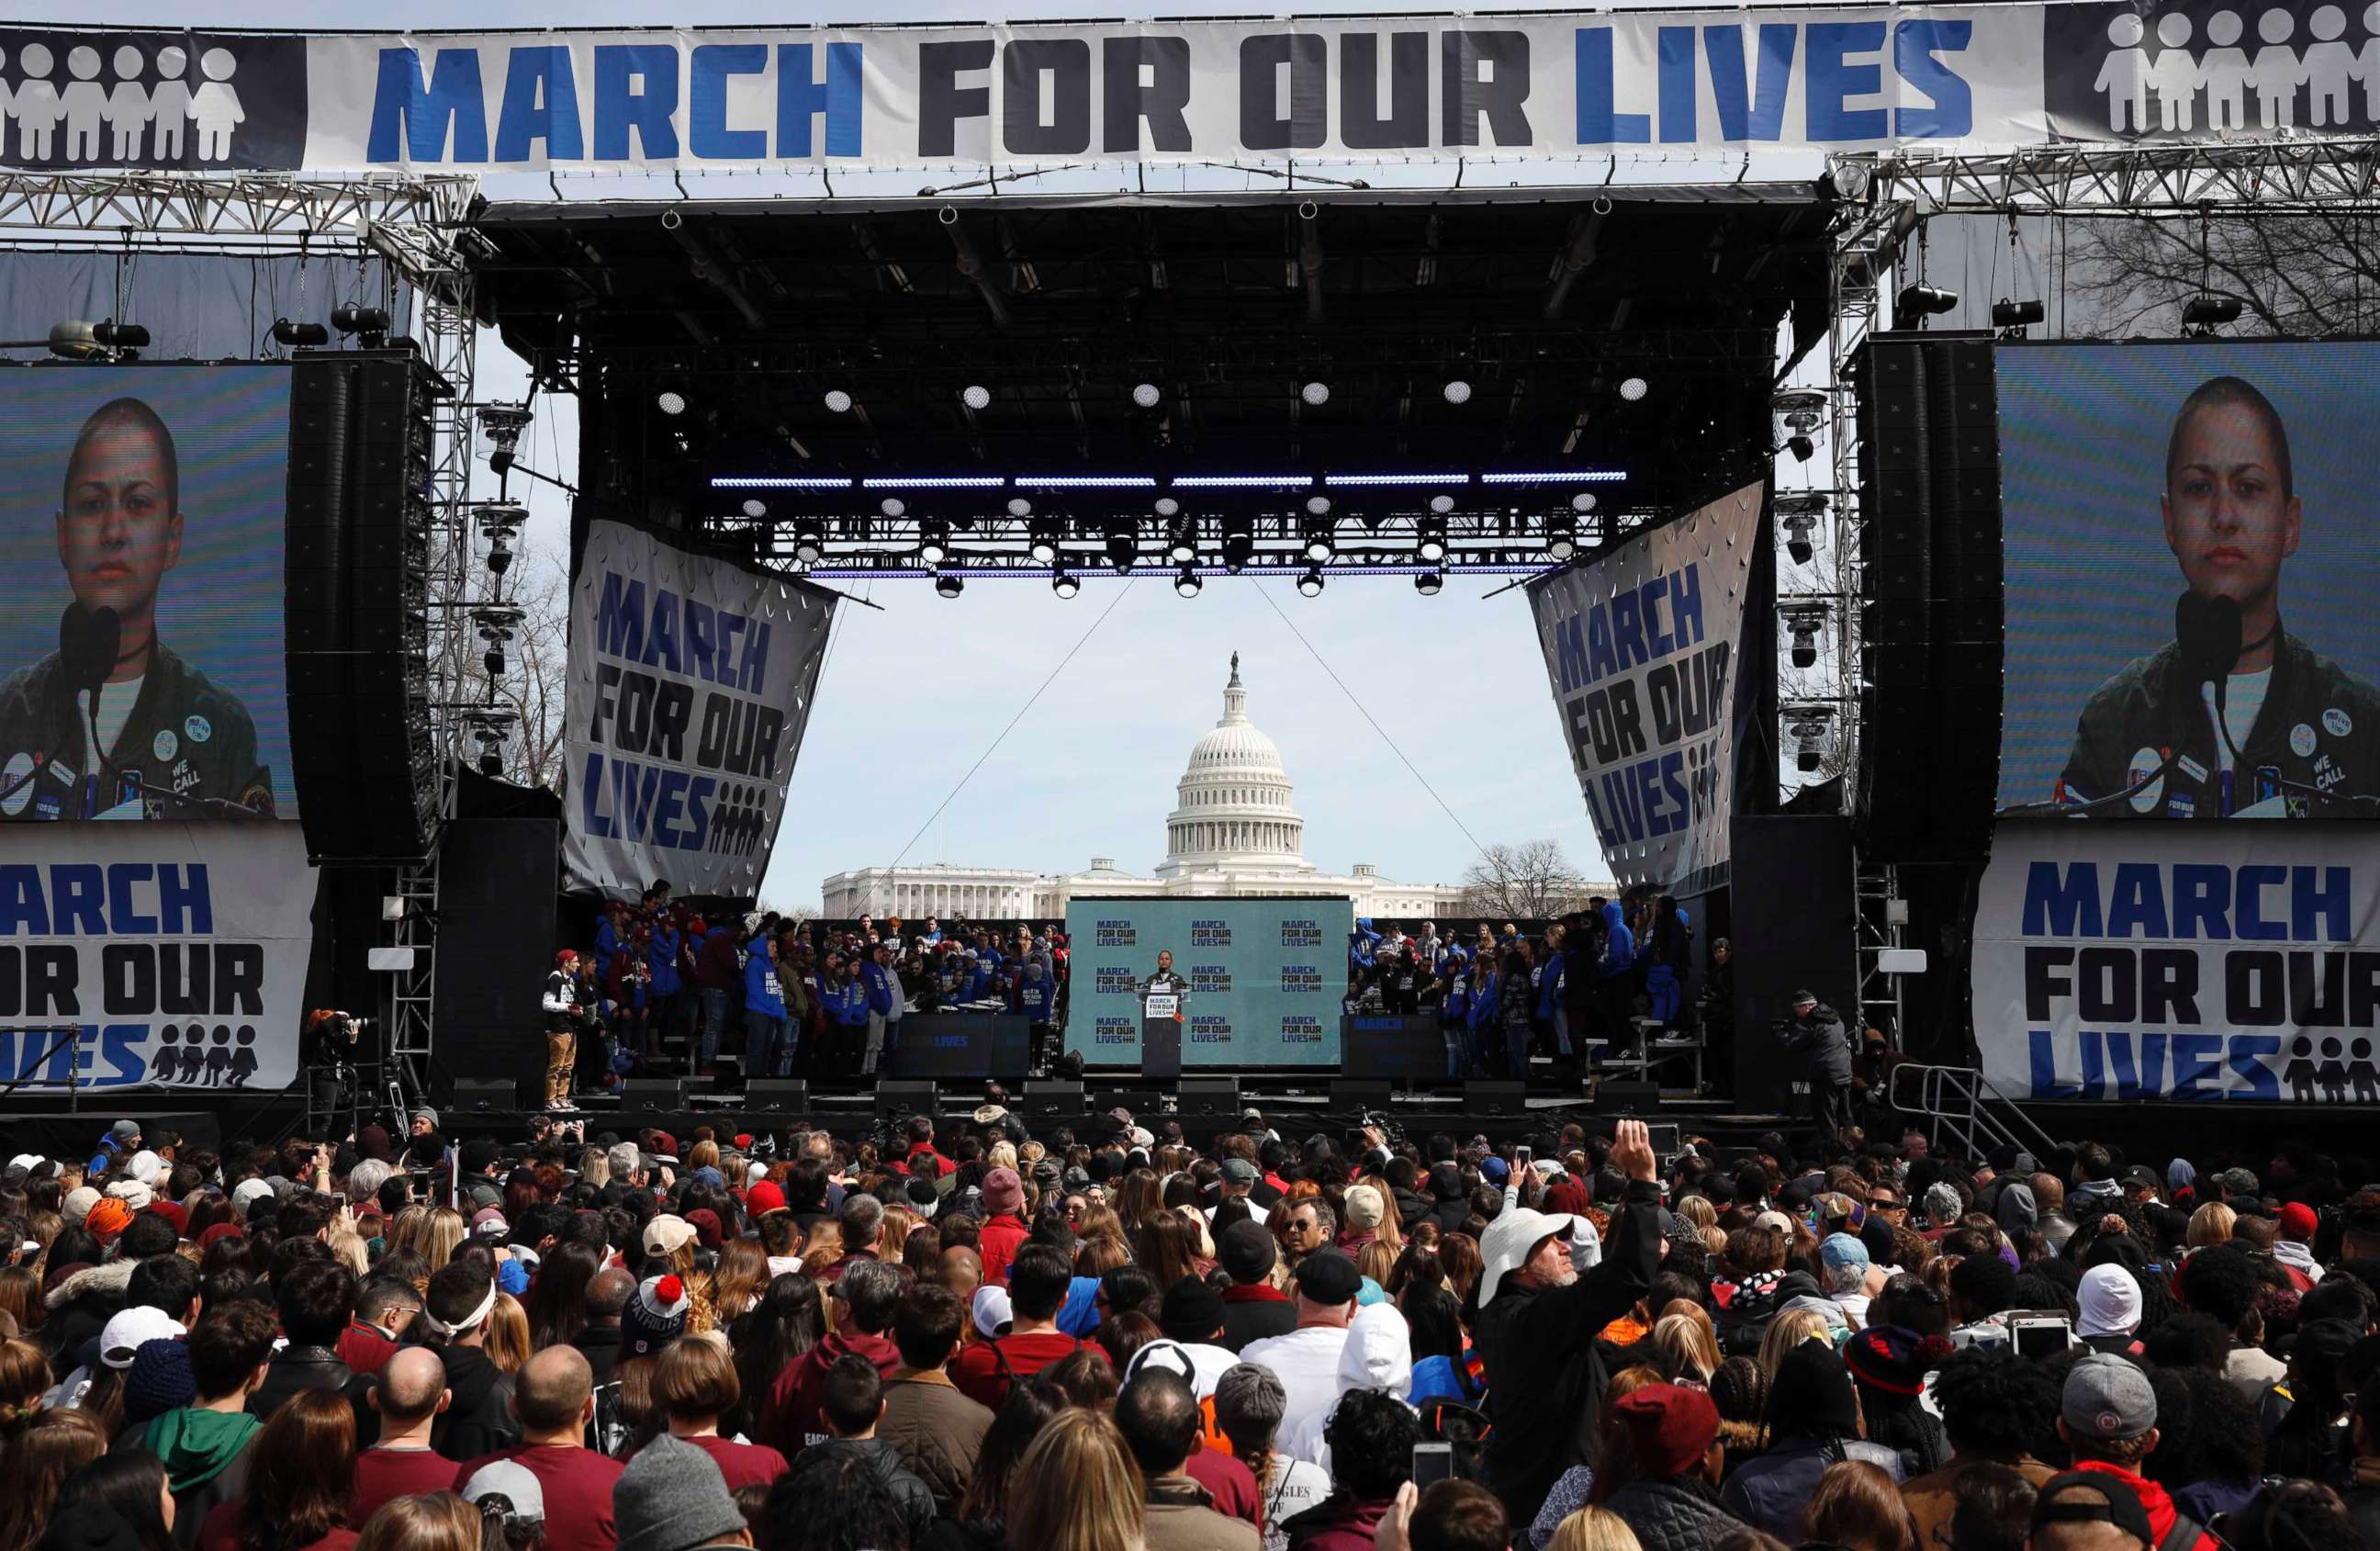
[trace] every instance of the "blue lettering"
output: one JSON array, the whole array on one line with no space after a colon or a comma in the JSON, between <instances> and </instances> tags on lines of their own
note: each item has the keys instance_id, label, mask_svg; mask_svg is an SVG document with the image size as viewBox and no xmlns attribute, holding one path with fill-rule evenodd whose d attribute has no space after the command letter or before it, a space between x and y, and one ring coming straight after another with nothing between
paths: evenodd
<instances>
[{"instance_id":1,"label":"blue lettering","mask_svg":"<svg viewBox=\"0 0 2380 1551\"><path fill-rule=\"evenodd\" d=\"M616 827L610 816L602 812L601 801L605 783L604 760L600 751L591 750L588 754L584 779L577 784L582 803L582 833L591 838L611 838L617 834Z\"/></svg>"},{"instance_id":2,"label":"blue lettering","mask_svg":"<svg viewBox=\"0 0 2380 1551\"><path fill-rule=\"evenodd\" d=\"M1677 645L1674 637L1664 631L1661 622L1661 607L1668 591L1667 577L1656 576L1639 588L1639 604L1645 629L1650 659L1658 660L1669 654Z\"/></svg>"},{"instance_id":3,"label":"blue lettering","mask_svg":"<svg viewBox=\"0 0 2380 1551\"><path fill-rule=\"evenodd\" d=\"M2162 939L2170 936L2166 910L2162 876L2155 865L2147 863L2120 863L2117 866L2106 932L2109 937Z\"/></svg>"},{"instance_id":4,"label":"blue lettering","mask_svg":"<svg viewBox=\"0 0 2380 1551\"><path fill-rule=\"evenodd\" d=\"M764 690L771 625L765 622L747 623L748 630L737 687L747 694L761 694Z\"/></svg>"},{"instance_id":5,"label":"blue lettering","mask_svg":"<svg viewBox=\"0 0 2380 1551\"><path fill-rule=\"evenodd\" d=\"M1665 142L1691 142L1696 138L1694 28L1683 26L1665 26L1658 29L1658 99L1660 120L1660 139Z\"/></svg>"},{"instance_id":6,"label":"blue lettering","mask_svg":"<svg viewBox=\"0 0 2380 1551\"><path fill-rule=\"evenodd\" d=\"M134 885L147 880L154 874L152 865L143 863L117 863L107 866L108 899L112 933L118 936L154 934L159 929L157 916L140 914L134 903L132 891Z\"/></svg>"},{"instance_id":7,"label":"blue lettering","mask_svg":"<svg viewBox=\"0 0 2380 1551\"><path fill-rule=\"evenodd\" d=\"M678 103L678 53L670 44L611 44L596 46L595 157L603 160L627 160L637 153L629 149L632 130L646 160L671 160L678 156L677 136L671 121Z\"/></svg>"},{"instance_id":8,"label":"blue lettering","mask_svg":"<svg viewBox=\"0 0 2380 1551\"><path fill-rule=\"evenodd\" d=\"M683 673L685 670L677 626L678 599L673 591L656 588L650 626L644 656L639 660L644 666L664 665L671 673Z\"/></svg>"},{"instance_id":9,"label":"blue lettering","mask_svg":"<svg viewBox=\"0 0 2380 1551\"><path fill-rule=\"evenodd\" d=\"M1670 603L1673 635L1681 648L1701 643L1706 634L1698 565L1690 563L1682 571L1671 573Z\"/></svg>"},{"instance_id":10,"label":"blue lettering","mask_svg":"<svg viewBox=\"0 0 2380 1551\"><path fill-rule=\"evenodd\" d=\"M644 587L642 581L625 581L617 573L606 571L599 603L596 643L598 652L629 660L641 660L644 655Z\"/></svg>"},{"instance_id":11,"label":"blue lettering","mask_svg":"<svg viewBox=\"0 0 2380 1551\"><path fill-rule=\"evenodd\" d=\"M167 934L202 936L213 932L207 865L194 863L181 867L169 863L158 865L157 875L161 930Z\"/></svg>"},{"instance_id":12,"label":"blue lettering","mask_svg":"<svg viewBox=\"0 0 2380 1551\"><path fill-rule=\"evenodd\" d=\"M1748 103L1742 28L1732 24L1704 28L1704 45L1721 139L1732 141L1781 139L1784 113L1800 30L1792 24L1765 23L1759 29L1757 76Z\"/></svg>"},{"instance_id":13,"label":"blue lettering","mask_svg":"<svg viewBox=\"0 0 2380 1551\"><path fill-rule=\"evenodd\" d=\"M2287 927L2279 920L2266 921L2262 913L2262 891L2285 885L2289 870L2277 865L2249 864L2234 869L2236 936L2242 940L2287 940Z\"/></svg>"},{"instance_id":14,"label":"blue lettering","mask_svg":"<svg viewBox=\"0 0 2380 1551\"><path fill-rule=\"evenodd\" d=\"M2292 920L2295 938L2301 942L2313 940L2318 932L2325 941L2348 942L2353 939L2350 921L2351 877L2349 867L2300 866L2292 869Z\"/></svg>"},{"instance_id":15,"label":"blue lettering","mask_svg":"<svg viewBox=\"0 0 2380 1551\"><path fill-rule=\"evenodd\" d=\"M2281 1097L2277 1074L2263 1058L2278 1058L2282 1043L2277 1036L2237 1036L2228 1042L2228 1064L2235 1074L2245 1080L2247 1088L2231 1090L2234 1096L2241 1098L2278 1101Z\"/></svg>"},{"instance_id":16,"label":"blue lettering","mask_svg":"<svg viewBox=\"0 0 2380 1551\"><path fill-rule=\"evenodd\" d=\"M447 160L450 137L454 162L482 163L488 159L487 126L478 50L471 48L438 49L429 80L424 82L418 51L408 47L392 47L380 50L372 117L368 138L367 159L377 164L405 161L433 163Z\"/></svg>"},{"instance_id":17,"label":"blue lettering","mask_svg":"<svg viewBox=\"0 0 2380 1551\"><path fill-rule=\"evenodd\" d=\"M2030 1091L2034 1098L2068 1098L2078 1097L2081 1091L2079 1085L2061 1082L2056 1069L2056 1034L2051 1030L2034 1029L2028 1031L2028 1050L2031 1079Z\"/></svg>"},{"instance_id":18,"label":"blue lettering","mask_svg":"<svg viewBox=\"0 0 2380 1551\"><path fill-rule=\"evenodd\" d=\"M2226 916L2230 893L2228 869L2219 864L2178 864L2173 867L2174 930L2177 938L2228 941L2231 935Z\"/></svg>"},{"instance_id":19,"label":"blue lettering","mask_svg":"<svg viewBox=\"0 0 2380 1551\"><path fill-rule=\"evenodd\" d=\"M2027 937L2099 937L2103 935L2096 865L2087 862L2076 864L2061 872L2057 864L2039 860L2029 865L2021 933Z\"/></svg>"},{"instance_id":20,"label":"blue lettering","mask_svg":"<svg viewBox=\"0 0 2380 1551\"><path fill-rule=\"evenodd\" d=\"M1614 656L1609 614L1604 607L1597 606L1590 610L1587 624L1588 660L1594 671L1593 677L1597 679L1618 673L1620 665Z\"/></svg>"},{"instance_id":21,"label":"blue lettering","mask_svg":"<svg viewBox=\"0 0 2380 1551\"><path fill-rule=\"evenodd\" d=\"M2140 1034L2137 1065L2132 1038L2112 1031L2106 1036L2108 1063L2115 1075L2118 1097L2129 1100L2155 1097L2160 1093L2163 1075L2166 1037L2157 1034Z\"/></svg>"},{"instance_id":22,"label":"blue lettering","mask_svg":"<svg viewBox=\"0 0 2380 1551\"><path fill-rule=\"evenodd\" d=\"M1613 31L1611 28L1580 28L1575 34L1574 67L1577 141L1581 146L1650 142L1649 115L1614 113Z\"/></svg>"},{"instance_id":23,"label":"blue lettering","mask_svg":"<svg viewBox=\"0 0 2380 1551\"><path fill-rule=\"evenodd\" d=\"M86 935L102 938L108 934L104 917L104 881L101 867L93 864L56 865L51 868L51 888L56 936Z\"/></svg>"},{"instance_id":24,"label":"blue lettering","mask_svg":"<svg viewBox=\"0 0 2380 1551\"><path fill-rule=\"evenodd\" d=\"M497 162L524 162L532 158L531 142L543 139L548 160L579 160L585 155L577 91L570 49L560 45L515 46L511 51L495 144Z\"/></svg>"},{"instance_id":25,"label":"blue lettering","mask_svg":"<svg viewBox=\"0 0 2380 1551\"><path fill-rule=\"evenodd\" d=\"M855 42L828 43L825 82L814 81L812 44L781 44L778 50L777 84L777 154L781 157L807 157L813 154L812 118L822 113L826 117L825 155L853 157L862 154L863 103L862 45Z\"/></svg>"},{"instance_id":26,"label":"blue lettering","mask_svg":"<svg viewBox=\"0 0 2380 1551\"><path fill-rule=\"evenodd\" d=\"M41 886L38 867L31 865L17 864L0 866L0 936L50 936L47 899Z\"/></svg>"},{"instance_id":27,"label":"blue lettering","mask_svg":"<svg viewBox=\"0 0 2380 1551\"><path fill-rule=\"evenodd\" d=\"M689 60L689 148L696 158L760 162L768 155L769 133L763 129L733 129L727 126L728 81L733 76L762 74L767 68L768 52L765 44L708 45L694 48Z\"/></svg>"},{"instance_id":28,"label":"blue lettering","mask_svg":"<svg viewBox=\"0 0 2380 1551\"><path fill-rule=\"evenodd\" d=\"M2218 1035L2177 1033L2170 1037L2171 1062L2173 1072L2172 1098L2197 1101L2222 1098L2221 1087L2206 1085L2219 1077L2224 1038Z\"/></svg>"},{"instance_id":29,"label":"blue lettering","mask_svg":"<svg viewBox=\"0 0 2380 1551\"><path fill-rule=\"evenodd\" d=\"M1593 682L1587 662L1581 615L1572 614L1556 622L1553 632L1557 653L1558 672L1560 689L1565 693Z\"/></svg>"},{"instance_id":30,"label":"blue lettering","mask_svg":"<svg viewBox=\"0 0 2380 1551\"><path fill-rule=\"evenodd\" d=\"M1877 94L1880 91L1881 66L1878 62L1851 63L1847 55L1879 52L1884 45L1886 30L1883 21L1811 23L1807 28L1805 92L1807 136L1814 142L1881 139L1888 134L1888 114L1883 108L1852 110L1843 106L1848 97Z\"/></svg>"},{"instance_id":31,"label":"blue lettering","mask_svg":"<svg viewBox=\"0 0 2380 1551\"><path fill-rule=\"evenodd\" d=\"M1611 600L1609 606L1616 653L1621 665L1642 665L1648 661L1642 629L1638 594L1631 591L1620 593Z\"/></svg>"},{"instance_id":32,"label":"blue lettering","mask_svg":"<svg viewBox=\"0 0 2380 1551\"><path fill-rule=\"evenodd\" d=\"M1900 22L1893 36L1896 68L1903 82L1932 99L1925 106L1902 105L1896 110L1896 131L1901 139L1957 139L1970 134L1973 124L1972 86L1934 55L1940 52L1962 52L1968 47L1973 29L1971 20L1907 19Z\"/></svg>"}]
</instances>

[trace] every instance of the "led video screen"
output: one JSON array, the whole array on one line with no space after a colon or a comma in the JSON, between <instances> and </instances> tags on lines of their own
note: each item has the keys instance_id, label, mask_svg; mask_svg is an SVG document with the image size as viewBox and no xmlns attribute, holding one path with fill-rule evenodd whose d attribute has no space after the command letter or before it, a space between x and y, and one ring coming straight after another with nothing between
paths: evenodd
<instances>
[{"instance_id":1,"label":"led video screen","mask_svg":"<svg viewBox=\"0 0 2380 1551\"><path fill-rule=\"evenodd\" d=\"M1998 801L2002 815L2189 818L2374 817L2380 781L2380 540L2373 491L2374 426L2380 425L2380 344L2192 343L2003 345L1997 358L2006 576L2006 673Z\"/></svg>"},{"instance_id":2,"label":"led video screen","mask_svg":"<svg viewBox=\"0 0 2380 1551\"><path fill-rule=\"evenodd\" d=\"M204 820L297 817L290 770L284 647L284 556L291 377L285 367L53 364L0 370L0 508L17 514L0 531L0 572L9 582L0 611L0 817L19 821L144 818Z\"/></svg>"}]
</instances>

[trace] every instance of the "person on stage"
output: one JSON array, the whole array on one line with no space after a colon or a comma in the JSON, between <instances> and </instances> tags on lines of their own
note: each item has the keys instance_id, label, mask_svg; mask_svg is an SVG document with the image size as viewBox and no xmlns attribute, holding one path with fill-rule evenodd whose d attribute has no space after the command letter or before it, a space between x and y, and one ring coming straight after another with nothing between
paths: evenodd
<instances>
[{"instance_id":1,"label":"person on stage","mask_svg":"<svg viewBox=\"0 0 2380 1551\"><path fill-rule=\"evenodd\" d=\"M1806 989L1792 993L1790 1016L1777 1020L1774 1029L1782 1046L1803 1056L1810 1109L1816 1139L1813 1153L1839 1137L1850 1121L1853 1076L1852 1042L1842 1017Z\"/></svg>"},{"instance_id":2,"label":"person on stage","mask_svg":"<svg viewBox=\"0 0 2380 1551\"><path fill-rule=\"evenodd\" d=\"M169 797L226 800L271 818L274 806L269 769L259 758L254 721L240 698L212 682L157 639L157 600L164 576L179 563L185 527L176 442L161 417L143 400L124 396L101 405L82 424L69 452L55 523L55 544L80 624L105 611L114 616L113 660L92 704L64 678L66 651L52 652L0 683L0 760L22 754L54 771L28 792L0 795L0 815L29 819L182 817Z\"/></svg>"},{"instance_id":3,"label":"person on stage","mask_svg":"<svg viewBox=\"0 0 2380 1551\"><path fill-rule=\"evenodd\" d=\"M578 956L574 950L565 948L557 951L553 970L550 973L541 1001L546 1023L548 1058L545 1073L545 1107L552 1111L576 1109L573 1095L578 1031L590 1018L579 1001Z\"/></svg>"},{"instance_id":4,"label":"person on stage","mask_svg":"<svg viewBox=\"0 0 2380 1551\"><path fill-rule=\"evenodd\" d=\"M1160 951L1155 972L1145 979L1141 988L1144 1002L1149 995L1169 994L1186 999L1190 983L1173 970L1173 957L1170 950Z\"/></svg>"},{"instance_id":5,"label":"person on stage","mask_svg":"<svg viewBox=\"0 0 2380 1551\"><path fill-rule=\"evenodd\" d=\"M2074 745L2060 779L2060 799L2069 806L2095 802L2092 815L2213 818L2228 816L2259 801L2255 772L2268 767L2301 793L2350 794L2380 791L2380 690L2286 631L2281 602L2282 564L2300 548L2303 516L2285 426L2267 396L2242 378L2225 376L2207 380L2184 399L2170 433L2160 507L2164 541L2178 562L2187 591L2181 612L2213 603L2236 612L2238 638L2209 645L2220 660L2237 655L2215 689L2177 640L2127 664L2094 692L2080 715ZM2314 802L2314 816L2347 817L2346 805Z\"/></svg>"}]
</instances>

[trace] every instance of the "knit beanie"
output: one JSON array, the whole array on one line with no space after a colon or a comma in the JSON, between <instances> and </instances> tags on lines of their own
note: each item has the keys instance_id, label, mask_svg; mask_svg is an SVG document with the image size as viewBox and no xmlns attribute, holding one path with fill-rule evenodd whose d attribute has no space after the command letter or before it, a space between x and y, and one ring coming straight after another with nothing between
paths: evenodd
<instances>
[{"instance_id":1,"label":"knit beanie","mask_svg":"<svg viewBox=\"0 0 2380 1551\"><path fill-rule=\"evenodd\" d=\"M85 1185L67 1193L62 1201L62 1214L70 1224L79 1225L84 1223L92 1207L102 1199L102 1192L91 1186Z\"/></svg>"},{"instance_id":2,"label":"knit beanie","mask_svg":"<svg viewBox=\"0 0 2380 1551\"><path fill-rule=\"evenodd\" d=\"M617 1551L686 1551L739 1532L747 1526L716 1463L700 1448L663 1434L638 1451L616 1480L613 1490Z\"/></svg>"},{"instance_id":3,"label":"knit beanie","mask_svg":"<svg viewBox=\"0 0 2380 1551\"><path fill-rule=\"evenodd\" d=\"M629 1355L655 1354L679 1338L686 1329L690 1303L682 1278L674 1273L652 1277L642 1283L623 1312L624 1347Z\"/></svg>"},{"instance_id":4,"label":"knit beanie","mask_svg":"<svg viewBox=\"0 0 2380 1551\"><path fill-rule=\"evenodd\" d=\"M155 1195L149 1185L136 1179L120 1179L110 1183L103 1193L106 1197L121 1201L133 1212L143 1210L153 1201Z\"/></svg>"},{"instance_id":5,"label":"knit beanie","mask_svg":"<svg viewBox=\"0 0 2380 1551\"><path fill-rule=\"evenodd\" d=\"M106 1196L92 1206L83 1218L83 1226L103 1245L112 1244L132 1219L132 1213L123 1200Z\"/></svg>"},{"instance_id":6,"label":"knit beanie","mask_svg":"<svg viewBox=\"0 0 2380 1551\"><path fill-rule=\"evenodd\" d=\"M1009 1167L991 1169L982 1183L985 1207L995 1215L1012 1214L1021 1210L1023 1204L1022 1181L1017 1172Z\"/></svg>"},{"instance_id":7,"label":"knit beanie","mask_svg":"<svg viewBox=\"0 0 2380 1551\"><path fill-rule=\"evenodd\" d=\"M1860 1414L1850 1373L1833 1347L1824 1340L1811 1338L1796 1344L1781 1358L1770 1386L1767 1418L1773 1434L1781 1437L1856 1437Z\"/></svg>"},{"instance_id":8,"label":"knit beanie","mask_svg":"<svg viewBox=\"0 0 2380 1551\"><path fill-rule=\"evenodd\" d=\"M127 1427L138 1425L166 1412L194 1403L197 1395L188 1343L180 1339L162 1337L140 1344L125 1379L123 1419Z\"/></svg>"},{"instance_id":9,"label":"knit beanie","mask_svg":"<svg viewBox=\"0 0 2380 1551\"><path fill-rule=\"evenodd\" d=\"M1914 1398L1922 1392L1925 1373L1937 1367L1949 1351L1947 1339L1919 1336L1918 1332L1896 1326L1870 1327L1852 1337L1844 1349L1844 1360L1853 1375L1864 1384L1891 1394Z\"/></svg>"}]
</instances>

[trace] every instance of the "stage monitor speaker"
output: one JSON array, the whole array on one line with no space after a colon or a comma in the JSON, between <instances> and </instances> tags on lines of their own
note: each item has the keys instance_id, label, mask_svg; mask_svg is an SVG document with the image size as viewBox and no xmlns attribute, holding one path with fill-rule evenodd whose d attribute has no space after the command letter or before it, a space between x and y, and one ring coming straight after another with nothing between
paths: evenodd
<instances>
[{"instance_id":1,"label":"stage monitor speaker","mask_svg":"<svg viewBox=\"0 0 2380 1551\"><path fill-rule=\"evenodd\" d=\"M1029 1124L1077 1124L1087 1112L1084 1084L1078 1081L1051 1080L1028 1083L1018 1109Z\"/></svg>"},{"instance_id":2,"label":"stage monitor speaker","mask_svg":"<svg viewBox=\"0 0 2380 1551\"><path fill-rule=\"evenodd\" d=\"M1239 1112L1239 1085L1237 1078L1185 1078L1179 1084L1177 1093L1177 1114L1181 1119L1235 1120Z\"/></svg>"},{"instance_id":3,"label":"stage monitor speaker","mask_svg":"<svg viewBox=\"0 0 2380 1551\"><path fill-rule=\"evenodd\" d=\"M755 1078L747 1081L745 1091L745 1106L749 1109L795 1113L806 1112L809 1105L809 1085L806 1079L787 1078Z\"/></svg>"},{"instance_id":4,"label":"stage monitor speaker","mask_svg":"<svg viewBox=\"0 0 2380 1551\"><path fill-rule=\"evenodd\" d=\"M458 1112L513 1111L521 1108L518 1084L515 1080L485 1077L460 1077L454 1080L446 1103L448 1109Z\"/></svg>"},{"instance_id":5,"label":"stage monitor speaker","mask_svg":"<svg viewBox=\"0 0 2380 1551\"><path fill-rule=\"evenodd\" d=\"M686 1080L680 1077L630 1076L623 1080L621 1094L624 1109L633 1114L639 1111L676 1112L686 1108Z\"/></svg>"},{"instance_id":6,"label":"stage monitor speaker","mask_svg":"<svg viewBox=\"0 0 2380 1551\"><path fill-rule=\"evenodd\" d=\"M1594 1102L1596 1109L1608 1114L1641 1118L1660 1109L1662 1098L1658 1082L1610 1080L1597 1084Z\"/></svg>"},{"instance_id":7,"label":"stage monitor speaker","mask_svg":"<svg viewBox=\"0 0 2380 1551\"><path fill-rule=\"evenodd\" d=\"M1463 1103L1467 1112L1501 1116L1514 1116L1525 1113L1526 1083L1505 1080L1471 1080L1463 1084Z\"/></svg>"},{"instance_id":8,"label":"stage monitor speaker","mask_svg":"<svg viewBox=\"0 0 2380 1551\"><path fill-rule=\"evenodd\" d=\"M1330 1105L1333 1110L1356 1110L1368 1111L1387 1109L1390 1103L1391 1084L1382 1080L1358 1079L1333 1079L1329 1085Z\"/></svg>"},{"instance_id":9,"label":"stage monitor speaker","mask_svg":"<svg viewBox=\"0 0 2380 1551\"><path fill-rule=\"evenodd\" d=\"M931 1080L887 1079L879 1082L875 1089L874 1106L877 1115L922 1116L934 1117L939 1098L937 1084Z\"/></svg>"}]
</instances>

